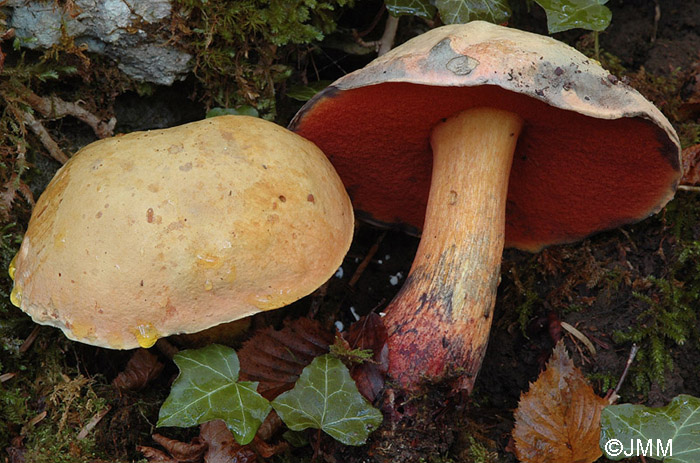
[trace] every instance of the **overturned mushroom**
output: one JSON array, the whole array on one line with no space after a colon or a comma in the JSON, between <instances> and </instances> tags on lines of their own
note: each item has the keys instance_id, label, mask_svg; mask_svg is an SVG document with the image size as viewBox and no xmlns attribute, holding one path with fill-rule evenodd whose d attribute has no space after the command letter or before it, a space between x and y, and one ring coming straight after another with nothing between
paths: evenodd
<instances>
[{"instance_id":1,"label":"overturned mushroom","mask_svg":"<svg viewBox=\"0 0 700 463\"><path fill-rule=\"evenodd\" d=\"M305 104L289 127L317 144L329 156L348 189L359 216L376 223L422 231L422 239L406 283L386 309L385 322L389 331L390 373L404 388L415 389L423 378L453 380L453 389L471 391L485 352L499 278L501 254L505 245L534 252L550 244L572 242L599 231L642 219L660 210L673 196L679 177L679 143L673 128L657 108L576 50L550 38L481 22L437 28L411 40L363 68L340 79Z\"/></svg>"},{"instance_id":2,"label":"overturned mushroom","mask_svg":"<svg viewBox=\"0 0 700 463\"><path fill-rule=\"evenodd\" d=\"M196 332L264 310L275 309L307 295L333 275L349 247L353 229L353 212L344 187L328 160L314 144L268 121L243 116L223 116L162 130L140 132L98 141L82 149L57 173L37 203L21 248L10 270L15 280L11 300L38 323L60 327L70 339L110 348L150 347L157 338L172 334Z\"/></svg>"}]
</instances>

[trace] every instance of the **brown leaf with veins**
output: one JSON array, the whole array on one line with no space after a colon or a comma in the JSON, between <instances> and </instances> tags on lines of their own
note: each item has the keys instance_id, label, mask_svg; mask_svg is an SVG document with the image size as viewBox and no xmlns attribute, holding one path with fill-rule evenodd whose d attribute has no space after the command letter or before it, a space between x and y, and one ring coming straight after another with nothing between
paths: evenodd
<instances>
[{"instance_id":1,"label":"brown leaf with veins","mask_svg":"<svg viewBox=\"0 0 700 463\"><path fill-rule=\"evenodd\" d=\"M200 463L204 454L207 449L207 444L203 442L198 438L194 438L190 443L187 443L172 439L166 437L155 433L152 438L165 449L167 453L158 449L146 446L138 446L136 450L143 454L149 463Z\"/></svg>"},{"instance_id":2,"label":"brown leaf with veins","mask_svg":"<svg viewBox=\"0 0 700 463\"><path fill-rule=\"evenodd\" d=\"M199 439L208 445L204 458L204 463L252 463L256 462L256 455L254 451L247 446L241 446L235 440L233 435L223 420L216 420L204 423L200 427L200 434Z\"/></svg>"},{"instance_id":3,"label":"brown leaf with veins","mask_svg":"<svg viewBox=\"0 0 700 463\"><path fill-rule=\"evenodd\" d=\"M271 327L261 330L248 340L238 352L238 356L240 363L240 379L244 381L259 381L258 392L267 399L271 400L286 390L292 389L302 371L315 357L327 353L334 338L333 333L326 329L317 321L307 318L301 318L291 321L286 321L283 329L277 331Z\"/></svg>"},{"instance_id":4,"label":"brown leaf with veins","mask_svg":"<svg viewBox=\"0 0 700 463\"><path fill-rule=\"evenodd\" d=\"M111 383L121 390L139 390L143 388L160 374L164 366L159 360L157 356L142 348L135 351L123 371L118 374L116 378Z\"/></svg>"},{"instance_id":5,"label":"brown leaf with veins","mask_svg":"<svg viewBox=\"0 0 700 463\"><path fill-rule=\"evenodd\" d=\"M700 144L697 144L683 149L681 157L682 161L683 175L680 182L683 185L700 185Z\"/></svg>"},{"instance_id":6,"label":"brown leaf with veins","mask_svg":"<svg viewBox=\"0 0 700 463\"><path fill-rule=\"evenodd\" d=\"M350 329L344 336L351 349L371 349L373 353L373 362L365 362L351 367L351 377L356 382L359 392L372 403L384 386L384 380L388 367L388 346L387 342L388 334L381 317L375 313L371 313L351 325Z\"/></svg>"},{"instance_id":7,"label":"brown leaf with veins","mask_svg":"<svg viewBox=\"0 0 700 463\"><path fill-rule=\"evenodd\" d=\"M556 346L546 368L531 386L529 391L521 395L519 405L514 414L515 420L515 427L513 431L517 457L523 463L592 463L602 455L599 445L600 431L600 415L603 408L609 404L606 400L596 395L582 374L569 357L561 340Z\"/></svg>"}]
</instances>

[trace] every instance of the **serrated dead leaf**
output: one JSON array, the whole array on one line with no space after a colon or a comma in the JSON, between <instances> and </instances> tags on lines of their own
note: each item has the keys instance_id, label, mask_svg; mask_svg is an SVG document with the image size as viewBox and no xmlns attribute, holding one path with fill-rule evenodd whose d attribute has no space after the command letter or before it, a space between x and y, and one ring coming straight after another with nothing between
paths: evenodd
<instances>
[{"instance_id":1,"label":"serrated dead leaf","mask_svg":"<svg viewBox=\"0 0 700 463\"><path fill-rule=\"evenodd\" d=\"M387 343L388 333L380 316L375 313L371 313L353 324L344 337L347 341L351 349L371 349L373 353L373 363L365 362L358 365L353 365L350 371L351 376L356 383L359 391L368 401L373 402L384 386L384 380L388 367L388 347Z\"/></svg>"},{"instance_id":2,"label":"serrated dead leaf","mask_svg":"<svg viewBox=\"0 0 700 463\"><path fill-rule=\"evenodd\" d=\"M601 410L609 404L606 400L596 395L578 368L574 366L566 351L564 344L560 341L555 348L546 368L531 386L529 391L521 395L519 405L514 414L515 420L515 427L513 431L517 457L523 463L592 463L602 455L599 445Z\"/></svg>"},{"instance_id":3,"label":"serrated dead leaf","mask_svg":"<svg viewBox=\"0 0 700 463\"><path fill-rule=\"evenodd\" d=\"M303 369L315 358L328 352L334 338L333 333L323 328L319 322L308 318L300 318L295 320L285 322L284 329L276 330L271 327L258 331L252 338L245 342L242 348L237 352L240 363L240 379L244 381L259 381L257 392L270 401L283 392L292 389Z\"/></svg>"},{"instance_id":4,"label":"serrated dead leaf","mask_svg":"<svg viewBox=\"0 0 700 463\"><path fill-rule=\"evenodd\" d=\"M202 461L202 458L207 448L207 444L196 438L189 443L187 443L172 439L166 437L158 434L153 434L152 439L164 448L166 452L158 449L146 446L137 446L137 451L143 454L146 459L149 463L198 463Z\"/></svg>"},{"instance_id":5,"label":"serrated dead leaf","mask_svg":"<svg viewBox=\"0 0 700 463\"><path fill-rule=\"evenodd\" d=\"M128 362L124 370L118 374L116 378L112 381L112 385L121 390L139 390L143 388L160 374L164 366L158 359L158 357L145 349L137 349Z\"/></svg>"},{"instance_id":6,"label":"serrated dead leaf","mask_svg":"<svg viewBox=\"0 0 700 463\"><path fill-rule=\"evenodd\" d=\"M241 446L235 440L233 435L223 420L215 420L201 424L199 439L207 445L207 449L204 458L204 463L254 463L256 460L256 453L248 446Z\"/></svg>"},{"instance_id":7,"label":"serrated dead leaf","mask_svg":"<svg viewBox=\"0 0 700 463\"><path fill-rule=\"evenodd\" d=\"M198 438L194 438L190 443L187 443L172 439L166 437L158 434L155 434L151 437L168 452L174 459L180 463L193 463L201 461L203 455L207 448L207 444L203 442Z\"/></svg>"},{"instance_id":8,"label":"serrated dead leaf","mask_svg":"<svg viewBox=\"0 0 700 463\"><path fill-rule=\"evenodd\" d=\"M700 143L683 149L681 157L682 161L683 175L680 183L683 185L700 185Z\"/></svg>"}]
</instances>

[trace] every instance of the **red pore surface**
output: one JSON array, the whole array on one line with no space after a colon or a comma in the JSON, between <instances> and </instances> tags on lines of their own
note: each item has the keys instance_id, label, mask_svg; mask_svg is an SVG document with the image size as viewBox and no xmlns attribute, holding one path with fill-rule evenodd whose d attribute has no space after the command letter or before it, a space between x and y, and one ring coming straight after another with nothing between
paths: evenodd
<instances>
[{"instance_id":1,"label":"red pore surface","mask_svg":"<svg viewBox=\"0 0 700 463\"><path fill-rule=\"evenodd\" d=\"M436 87L406 83L384 83L345 91L327 90L298 116L292 129L316 143L329 157L346 185L355 208L379 222L422 228L430 183L432 159L429 138L432 127L439 121L467 108L485 106L517 112L526 121L514 157L509 186L506 225L506 245L534 251L549 244L574 241L597 231L640 220L657 211L675 190L679 169L677 150L664 131L648 120L638 117L603 120L552 107L538 100L489 85L477 87Z\"/></svg>"}]
</instances>

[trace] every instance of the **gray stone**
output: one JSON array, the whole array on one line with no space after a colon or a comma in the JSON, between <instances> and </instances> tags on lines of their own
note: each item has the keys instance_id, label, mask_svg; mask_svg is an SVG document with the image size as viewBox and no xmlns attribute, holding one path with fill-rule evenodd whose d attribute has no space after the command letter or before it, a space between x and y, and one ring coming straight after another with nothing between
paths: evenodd
<instances>
[{"instance_id":1,"label":"gray stone","mask_svg":"<svg viewBox=\"0 0 700 463\"><path fill-rule=\"evenodd\" d=\"M60 42L63 31L75 40L76 44L85 44L90 52L109 56L115 60L120 70L135 80L170 86L175 80L183 79L190 69L191 55L167 43L167 37L147 33L140 25L167 22L172 13L170 0L76 0L73 9L69 11L53 2L33 0L11 0L3 6L8 19L8 27L13 27L23 47L34 49L46 49Z\"/></svg>"}]
</instances>

